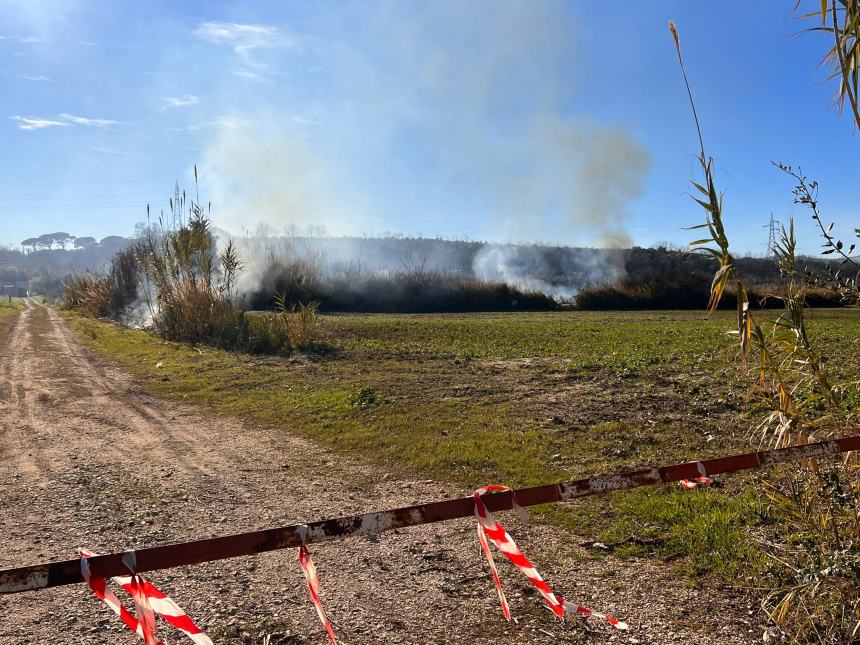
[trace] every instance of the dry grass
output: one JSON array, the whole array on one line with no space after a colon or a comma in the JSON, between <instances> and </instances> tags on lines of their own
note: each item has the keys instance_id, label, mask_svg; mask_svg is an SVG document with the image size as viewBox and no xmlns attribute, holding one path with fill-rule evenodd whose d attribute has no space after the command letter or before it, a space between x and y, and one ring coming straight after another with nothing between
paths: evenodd
<instances>
[{"instance_id":1,"label":"dry grass","mask_svg":"<svg viewBox=\"0 0 860 645\"><path fill-rule=\"evenodd\" d=\"M91 317L118 318L126 308L137 300L140 277L140 267L134 250L129 248L118 251L111 259L108 271L102 274L92 273L73 276L66 280L61 304L63 308L76 310Z\"/></svg>"},{"instance_id":2,"label":"dry grass","mask_svg":"<svg viewBox=\"0 0 860 645\"><path fill-rule=\"evenodd\" d=\"M208 218L199 202L192 200L188 208L188 217L168 225L160 217L157 224L149 224L134 244L114 255L108 273L79 275L67 281L62 306L93 318L108 318L124 322L131 308L145 307L149 312L149 326L163 339L194 344L204 344L256 353L288 353L298 349L320 348L315 302L288 304L283 296L276 314L251 315L233 305L235 282L244 265L231 240L220 252ZM181 213L185 208L184 194L178 207Z\"/></svg>"}]
</instances>

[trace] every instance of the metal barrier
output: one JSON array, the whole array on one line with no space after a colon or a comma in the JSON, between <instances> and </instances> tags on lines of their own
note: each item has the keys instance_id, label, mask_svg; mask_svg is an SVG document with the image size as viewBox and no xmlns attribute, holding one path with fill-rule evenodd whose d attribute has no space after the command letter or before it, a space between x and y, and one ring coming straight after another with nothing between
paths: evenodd
<instances>
[{"instance_id":1,"label":"metal barrier","mask_svg":"<svg viewBox=\"0 0 860 645\"><path fill-rule=\"evenodd\" d=\"M88 560L105 577L125 575L128 571L125 561L133 557L139 573L250 555L314 543L473 516L475 512L474 498L467 497L312 522L267 529L213 538L158 546L132 551L94 556ZM650 485L694 479L698 477L752 469L767 465L825 457L860 449L860 435L834 440L640 470L632 472L558 483L487 495L483 498L487 509L494 511L512 509L512 493L522 507L552 503ZM9 594L84 582L79 558L0 570L0 593Z\"/></svg>"}]
</instances>

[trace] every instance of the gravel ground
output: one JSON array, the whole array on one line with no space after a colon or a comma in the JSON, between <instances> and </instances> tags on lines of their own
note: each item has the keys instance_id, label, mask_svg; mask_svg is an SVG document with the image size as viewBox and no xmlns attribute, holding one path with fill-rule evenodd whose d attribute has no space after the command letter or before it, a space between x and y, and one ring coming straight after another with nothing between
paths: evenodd
<instances>
[{"instance_id":1,"label":"gravel ground","mask_svg":"<svg viewBox=\"0 0 860 645\"><path fill-rule=\"evenodd\" d=\"M370 467L343 460L289 433L289 419L284 419L284 432L271 433L239 421L151 399L139 390L128 376L86 352L56 313L30 302L7 338L0 360L0 486L0 568L73 557L77 545L104 552L193 539L463 495L469 492L437 481L402 481ZM547 526L523 526L513 515L498 515L553 587L561 594L628 621L632 629L624 634L593 620L574 618L561 623L543 608L524 577L500 556L497 560L515 620L506 624L475 536L474 521L463 520L318 545L312 549L321 579L323 601L342 643L759 643L764 629L755 600L729 588L692 587L671 565L654 560L591 559L575 535ZM219 643L326 643L292 550L154 573L153 578ZM137 640L82 584L0 598L0 644L133 643ZM163 634L171 644L182 639L165 625Z\"/></svg>"}]
</instances>

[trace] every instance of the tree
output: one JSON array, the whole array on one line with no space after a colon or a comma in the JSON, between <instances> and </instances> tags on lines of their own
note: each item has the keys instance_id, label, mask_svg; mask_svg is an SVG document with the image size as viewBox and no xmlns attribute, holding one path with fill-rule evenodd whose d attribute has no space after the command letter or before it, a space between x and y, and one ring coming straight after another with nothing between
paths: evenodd
<instances>
[{"instance_id":1,"label":"tree","mask_svg":"<svg viewBox=\"0 0 860 645\"><path fill-rule=\"evenodd\" d=\"M31 252L35 252L38 242L37 238L27 238L21 242L21 246L26 250L29 246Z\"/></svg>"},{"instance_id":2,"label":"tree","mask_svg":"<svg viewBox=\"0 0 860 645\"><path fill-rule=\"evenodd\" d=\"M74 246L78 249L84 249L88 248L97 244L97 240L93 237L77 237L74 241Z\"/></svg>"},{"instance_id":3,"label":"tree","mask_svg":"<svg viewBox=\"0 0 860 645\"><path fill-rule=\"evenodd\" d=\"M109 236L102 238L100 242L100 246L110 250L116 251L120 249L125 246L127 242L126 238L119 236Z\"/></svg>"},{"instance_id":4,"label":"tree","mask_svg":"<svg viewBox=\"0 0 860 645\"><path fill-rule=\"evenodd\" d=\"M75 240L75 236L70 235L69 233L63 232L57 232L52 234L53 242L58 245L61 249L65 250L67 246Z\"/></svg>"},{"instance_id":5,"label":"tree","mask_svg":"<svg viewBox=\"0 0 860 645\"><path fill-rule=\"evenodd\" d=\"M51 249L55 240L54 239L54 234L41 234L36 240L36 246L43 249Z\"/></svg>"}]
</instances>

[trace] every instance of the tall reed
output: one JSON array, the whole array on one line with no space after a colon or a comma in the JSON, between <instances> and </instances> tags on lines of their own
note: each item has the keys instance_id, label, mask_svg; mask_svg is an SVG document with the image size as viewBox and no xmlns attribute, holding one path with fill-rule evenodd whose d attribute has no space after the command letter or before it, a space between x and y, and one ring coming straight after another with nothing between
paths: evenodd
<instances>
[{"instance_id":1,"label":"tall reed","mask_svg":"<svg viewBox=\"0 0 860 645\"><path fill-rule=\"evenodd\" d=\"M807 322L807 296L811 283L798 268L794 223L782 228L776 251L783 279L782 312L774 319L753 314L741 274L733 258L723 219L723 198L714 184L713 159L706 153L696 108L684 67L678 32L672 21L669 25L692 110L700 147L699 160L703 181L693 181L695 200L705 210L705 223L692 228L707 230L708 236L691 242L692 250L712 255L719 264L710 289L709 312L715 311L730 281L737 294L737 334L744 365L755 375L750 384L750 397L764 401L771 410L753 429L753 439L772 446L784 446L856 432L857 412L841 400L840 391L846 384L836 383L828 369L828 363L815 343ZM783 471L781 480L768 486L767 493L779 522L772 532L759 538L769 557L768 591L762 606L793 642L852 643L860 636L860 516L856 499L860 489L857 459L853 456L835 463L810 462L807 466ZM804 182L800 180L794 194L804 194Z\"/></svg>"}]
</instances>

